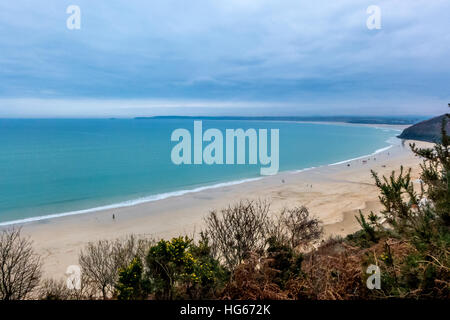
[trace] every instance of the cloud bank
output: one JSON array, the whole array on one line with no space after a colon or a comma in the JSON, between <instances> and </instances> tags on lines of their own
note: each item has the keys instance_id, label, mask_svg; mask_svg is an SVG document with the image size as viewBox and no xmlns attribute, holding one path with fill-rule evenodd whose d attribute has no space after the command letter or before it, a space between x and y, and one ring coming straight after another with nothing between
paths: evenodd
<instances>
[{"instance_id":1,"label":"cloud bank","mask_svg":"<svg viewBox=\"0 0 450 320\"><path fill-rule=\"evenodd\" d=\"M33 1L17 0L0 2L0 116L130 116L154 113L177 113L214 112L252 113L255 108L269 114L435 114L445 112L450 98L450 31L450 2L437 0L395 1L390 0L368 1L362 0L318 1L282 0L201 0L129 1L45 0ZM367 30L367 6L377 4L382 10L382 30ZM81 30L66 29L66 8L73 3L81 8Z\"/></svg>"}]
</instances>

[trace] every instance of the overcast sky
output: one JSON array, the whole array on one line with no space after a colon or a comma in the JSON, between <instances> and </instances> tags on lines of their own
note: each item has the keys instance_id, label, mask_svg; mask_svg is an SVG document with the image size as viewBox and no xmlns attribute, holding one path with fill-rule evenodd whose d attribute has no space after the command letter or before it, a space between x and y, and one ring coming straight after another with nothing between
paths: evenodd
<instances>
[{"instance_id":1,"label":"overcast sky","mask_svg":"<svg viewBox=\"0 0 450 320\"><path fill-rule=\"evenodd\" d=\"M447 111L450 98L450 1L446 0L313 0L152 0L148 1L76 0L1 0L0 8L0 117L126 116L168 114L332 115L350 114L371 115L439 114ZM81 7L81 30L70 30L66 27L67 7L73 4ZM381 30L369 30L366 26L368 5L378 5L381 9Z\"/></svg>"}]
</instances>

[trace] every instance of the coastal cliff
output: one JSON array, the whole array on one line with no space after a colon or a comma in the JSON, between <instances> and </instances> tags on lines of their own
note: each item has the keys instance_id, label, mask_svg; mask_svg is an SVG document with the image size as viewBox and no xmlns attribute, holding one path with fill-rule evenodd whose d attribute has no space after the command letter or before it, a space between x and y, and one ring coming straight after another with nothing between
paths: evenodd
<instances>
[{"instance_id":1,"label":"coastal cliff","mask_svg":"<svg viewBox=\"0 0 450 320\"><path fill-rule=\"evenodd\" d=\"M440 140L441 133L441 129L442 121L446 116L445 114L440 116L427 120L420 122L405 129L398 137L402 139L421 140L419 141L435 142ZM448 121L446 127L447 132L450 132L450 121Z\"/></svg>"}]
</instances>

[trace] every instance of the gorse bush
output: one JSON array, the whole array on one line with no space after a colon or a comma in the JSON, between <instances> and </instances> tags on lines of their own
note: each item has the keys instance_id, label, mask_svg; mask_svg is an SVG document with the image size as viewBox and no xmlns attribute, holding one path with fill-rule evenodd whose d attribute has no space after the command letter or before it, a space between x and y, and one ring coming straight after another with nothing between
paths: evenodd
<instances>
[{"instance_id":1,"label":"gorse bush","mask_svg":"<svg viewBox=\"0 0 450 320\"><path fill-rule=\"evenodd\" d=\"M450 139L445 130L445 120L442 126L442 139L432 148L417 148L415 144L411 144L412 151L418 156L425 158L421 166L420 183L420 192L416 191L412 182L411 170L405 171L402 166L398 175L393 171L389 178L384 177L380 179L376 173L372 171L375 182L380 191L380 201L384 207L379 216L372 216L368 223L361 214L358 220L363 228L358 237L352 236L346 237L354 244L361 244L360 238L365 237L371 240L374 246L383 242L385 249L380 257L371 256L366 259L366 263L372 263L382 265L382 291L374 291L374 295L378 297L439 298L450 298L450 262L449 258L450 238L449 224L450 202L450 190L449 186L450 168ZM390 244L395 239L403 243L402 247L397 246L393 249Z\"/></svg>"},{"instance_id":2,"label":"gorse bush","mask_svg":"<svg viewBox=\"0 0 450 320\"><path fill-rule=\"evenodd\" d=\"M148 270L146 276L150 283L150 290L156 299L173 299L188 298L193 299L208 298L212 298L225 282L227 277L227 273L212 256L206 239L204 237L197 246L193 241L187 237L178 237L171 240L172 241L161 240L149 250L146 261Z\"/></svg>"},{"instance_id":3,"label":"gorse bush","mask_svg":"<svg viewBox=\"0 0 450 320\"><path fill-rule=\"evenodd\" d=\"M427 190L425 190L427 197L431 202L433 211L445 227L450 227L450 137L446 131L446 122L450 120L450 116L447 113L447 119L443 119L441 131L441 142L436 143L434 148L417 148L415 144L411 145L413 152L425 160L421 166L422 171L421 175L421 179Z\"/></svg>"},{"instance_id":4,"label":"gorse bush","mask_svg":"<svg viewBox=\"0 0 450 320\"><path fill-rule=\"evenodd\" d=\"M212 299L222 297L247 298L276 297L275 292L282 292L289 281L298 277L301 273L302 254L298 252L299 248L317 240L322 232L319 221L310 217L308 211L303 207L283 211L273 219L269 217L269 205L262 201L244 201L221 211L223 215L219 216L213 211L209 217L209 227L206 232L200 233L200 238L197 242L187 237L174 238L169 241L161 240L149 248L145 260L145 267L136 257L127 267L118 269L117 299L138 299L147 296L156 299ZM258 271L253 269L254 283L247 281L245 285L239 281L246 281L242 276L251 268L253 259L258 259ZM264 278L266 282L271 282L272 291L263 289L258 293L260 282L259 277ZM253 293L244 292L252 286ZM217 258L222 258L223 266Z\"/></svg>"},{"instance_id":5,"label":"gorse bush","mask_svg":"<svg viewBox=\"0 0 450 320\"><path fill-rule=\"evenodd\" d=\"M191 243L191 239L180 237L175 238L170 241L161 240L154 246L150 248L147 257L147 262L148 270L147 275L150 280L152 291L157 299L173 299L176 294L176 286L191 279L195 282L197 279L194 270L195 261L189 249Z\"/></svg>"},{"instance_id":6,"label":"gorse bush","mask_svg":"<svg viewBox=\"0 0 450 320\"><path fill-rule=\"evenodd\" d=\"M194 299L211 299L217 297L226 284L230 277L230 272L213 256L211 247L208 238L202 233L200 236L201 238L197 244L193 245L190 249L193 256L196 260L196 262L194 270L198 277L198 281L186 288L187 297Z\"/></svg>"},{"instance_id":7,"label":"gorse bush","mask_svg":"<svg viewBox=\"0 0 450 320\"><path fill-rule=\"evenodd\" d=\"M120 300L134 300L143 299L148 296L149 288L149 283L143 277L143 265L139 257L135 257L128 266L119 269L119 277L118 282L116 286L117 294L117 298Z\"/></svg>"}]
</instances>

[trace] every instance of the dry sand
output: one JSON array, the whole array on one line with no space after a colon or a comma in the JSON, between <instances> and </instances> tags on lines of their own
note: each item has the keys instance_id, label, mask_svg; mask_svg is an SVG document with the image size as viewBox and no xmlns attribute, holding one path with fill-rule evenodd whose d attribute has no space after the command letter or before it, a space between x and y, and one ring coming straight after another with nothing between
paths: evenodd
<instances>
[{"instance_id":1,"label":"dry sand","mask_svg":"<svg viewBox=\"0 0 450 320\"><path fill-rule=\"evenodd\" d=\"M285 207L306 206L312 215L316 216L323 222L325 235L344 235L360 230L354 217L361 209L364 213L377 212L381 207L378 200L378 191L373 182L370 172L370 168L384 175L388 175L393 170L398 170L401 164L413 168L413 178L418 179L418 164L422 161L411 153L408 145L409 141L404 141L403 145L399 144L386 151L360 159L337 165L320 167L302 172L288 172L246 183L198 192L133 206L33 222L22 226L22 232L32 238L37 252L42 255L45 277L63 278L68 265L77 264L79 252L87 242L102 239L112 239L132 234L146 235L156 238L168 238L182 234L192 235L202 229L203 219L211 209L223 208L242 199L266 199L270 201L273 214ZM431 145L423 142L418 142L420 146Z\"/></svg>"}]
</instances>

